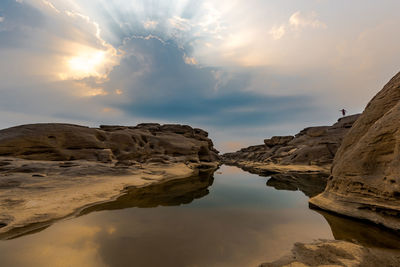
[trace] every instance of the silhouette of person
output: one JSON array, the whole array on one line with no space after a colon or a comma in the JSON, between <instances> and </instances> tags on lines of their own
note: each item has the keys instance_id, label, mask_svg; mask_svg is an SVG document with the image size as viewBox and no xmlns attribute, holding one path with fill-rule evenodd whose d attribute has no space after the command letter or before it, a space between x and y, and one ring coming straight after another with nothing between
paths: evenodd
<instances>
[{"instance_id":1,"label":"silhouette of person","mask_svg":"<svg viewBox=\"0 0 400 267\"><path fill-rule=\"evenodd\" d=\"M339 111L343 112L342 113L343 118L345 116L347 111L345 109L343 109Z\"/></svg>"}]
</instances>

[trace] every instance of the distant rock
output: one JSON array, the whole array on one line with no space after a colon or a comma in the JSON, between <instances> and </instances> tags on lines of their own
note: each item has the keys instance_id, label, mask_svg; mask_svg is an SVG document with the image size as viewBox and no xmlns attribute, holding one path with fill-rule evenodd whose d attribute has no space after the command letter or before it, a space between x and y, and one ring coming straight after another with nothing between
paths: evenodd
<instances>
[{"instance_id":1,"label":"distant rock","mask_svg":"<svg viewBox=\"0 0 400 267\"><path fill-rule=\"evenodd\" d=\"M265 139L264 141L264 144L269 147L271 147L279 145L285 145L289 142L294 139L294 136L275 136L269 139Z\"/></svg>"},{"instance_id":2,"label":"distant rock","mask_svg":"<svg viewBox=\"0 0 400 267\"><path fill-rule=\"evenodd\" d=\"M83 160L106 162L116 161L125 162L132 160L144 163L151 161L196 162L194 163L218 161L218 151L214 149L212 141L208 137L207 132L184 125L140 124L134 127L120 126L100 126L100 128L91 128L77 125L49 123L50 124L38 124L24 125L5 129L0 131L0 156L15 157L31 160L39 160L60 161Z\"/></svg>"},{"instance_id":3,"label":"distant rock","mask_svg":"<svg viewBox=\"0 0 400 267\"><path fill-rule=\"evenodd\" d=\"M349 216L368 220L400 231L400 98L400 72L369 102L363 113L348 133L336 155L332 169L332 174L325 191L321 194L310 200L311 204L320 208Z\"/></svg>"},{"instance_id":4,"label":"distant rock","mask_svg":"<svg viewBox=\"0 0 400 267\"><path fill-rule=\"evenodd\" d=\"M359 116L359 114L341 118L333 126L323 126L306 128L294 136L275 136L269 139L264 139L264 145L251 146L232 153L227 153L222 156L224 163L242 166L246 165L246 162L280 165L305 165L326 166L332 163L334 156L340 145L344 136L347 133Z\"/></svg>"}]
</instances>

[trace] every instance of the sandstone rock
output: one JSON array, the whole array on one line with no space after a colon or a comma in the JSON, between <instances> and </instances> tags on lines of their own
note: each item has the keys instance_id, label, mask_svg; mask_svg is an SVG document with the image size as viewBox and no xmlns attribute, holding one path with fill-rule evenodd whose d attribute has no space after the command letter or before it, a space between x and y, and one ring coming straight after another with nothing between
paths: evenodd
<instances>
[{"instance_id":1,"label":"sandstone rock","mask_svg":"<svg viewBox=\"0 0 400 267\"><path fill-rule=\"evenodd\" d=\"M181 125L141 124L134 127L118 126L101 126L97 129L75 125L51 123L47 124L36 124L17 126L0 131L0 156L15 157L32 160L54 160L58 161L75 160L84 160L104 162L133 160L141 162L145 162L160 156L168 156L176 162L210 162L218 160L218 151L214 149L213 144L206 132L200 129L194 129L189 126Z\"/></svg>"},{"instance_id":2,"label":"sandstone rock","mask_svg":"<svg viewBox=\"0 0 400 267\"><path fill-rule=\"evenodd\" d=\"M207 132L184 125L162 125L154 124L140 124L134 127L120 126L100 126L100 128L92 128L68 124L36 124L17 126L0 131L0 236L9 237L10 232L17 235L49 225L52 221L73 214L82 207L109 200L121 194L122 190L128 186L143 187L169 180L185 178L215 170L219 164L218 151L214 149L212 141L208 137ZM206 189L196 193L207 193ZM190 201L187 197L181 201Z\"/></svg>"},{"instance_id":3,"label":"sandstone rock","mask_svg":"<svg viewBox=\"0 0 400 267\"><path fill-rule=\"evenodd\" d=\"M333 164L331 177L324 192L316 197L311 199L310 203L315 206L349 216L368 220L400 231L400 126L399 122L400 114L400 72L369 102L363 113L353 126L343 141L342 145L337 153Z\"/></svg>"},{"instance_id":4,"label":"sandstone rock","mask_svg":"<svg viewBox=\"0 0 400 267\"><path fill-rule=\"evenodd\" d=\"M251 146L232 153L227 153L223 155L224 162L228 164L237 164L244 161L251 162L259 162L267 164L294 165L317 165L319 166L331 164L334 156L341 143L343 138L348 131L359 116L358 114L338 119L338 122L331 126L310 127L305 129L298 133L295 137L291 136L275 136L270 139L264 139L264 145Z\"/></svg>"},{"instance_id":5,"label":"sandstone rock","mask_svg":"<svg viewBox=\"0 0 400 267\"><path fill-rule=\"evenodd\" d=\"M397 250L388 250L373 248L367 248L359 245L344 241L320 240L308 244L296 243L293 248L291 253L274 262L261 264L262 267L272 267L295 266L301 267L314 266L338 266L361 266L365 267L386 266L399 266L400 262L400 256Z\"/></svg>"},{"instance_id":6,"label":"sandstone rock","mask_svg":"<svg viewBox=\"0 0 400 267\"><path fill-rule=\"evenodd\" d=\"M270 147L272 147L278 145L285 145L292 140L293 140L294 136L274 136L270 139L266 139L264 140L264 144Z\"/></svg>"}]
</instances>

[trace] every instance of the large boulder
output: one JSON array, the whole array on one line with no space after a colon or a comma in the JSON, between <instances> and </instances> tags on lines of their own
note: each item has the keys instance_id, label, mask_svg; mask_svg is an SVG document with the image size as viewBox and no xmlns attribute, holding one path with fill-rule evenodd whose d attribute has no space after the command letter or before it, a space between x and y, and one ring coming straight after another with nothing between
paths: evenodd
<instances>
[{"instance_id":1,"label":"large boulder","mask_svg":"<svg viewBox=\"0 0 400 267\"><path fill-rule=\"evenodd\" d=\"M310 200L311 205L327 210L353 217L368 220L400 231L400 106L400 72L369 102L363 113L353 126L343 141L341 146L336 155L333 164L331 177L324 192Z\"/></svg>"},{"instance_id":2,"label":"large boulder","mask_svg":"<svg viewBox=\"0 0 400 267\"><path fill-rule=\"evenodd\" d=\"M135 161L141 162L156 161L192 162L196 163L218 161L218 151L214 149L212 141L208 137L207 132L184 125L140 124L134 127L118 126L100 126L100 128L91 128L77 125L48 123L49 124L38 124L24 125L5 129L0 131L0 156L15 157L32 160L48 160L55 161L84 160L106 162L116 161L120 162Z\"/></svg>"}]
</instances>

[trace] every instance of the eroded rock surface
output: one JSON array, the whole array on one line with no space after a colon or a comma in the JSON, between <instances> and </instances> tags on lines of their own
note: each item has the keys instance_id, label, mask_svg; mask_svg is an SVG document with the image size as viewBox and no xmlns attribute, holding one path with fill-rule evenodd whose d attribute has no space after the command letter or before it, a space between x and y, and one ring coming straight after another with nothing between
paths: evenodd
<instances>
[{"instance_id":1,"label":"eroded rock surface","mask_svg":"<svg viewBox=\"0 0 400 267\"><path fill-rule=\"evenodd\" d=\"M295 266L301 267L312 266L343 266L356 267L360 266L364 267L387 266L400 266L400 256L397 250L393 250L373 248L368 248L352 243L344 241L320 240L309 244L297 243L294 246L290 254L274 262L261 264L262 267L272 267Z\"/></svg>"},{"instance_id":2,"label":"eroded rock surface","mask_svg":"<svg viewBox=\"0 0 400 267\"><path fill-rule=\"evenodd\" d=\"M100 126L100 129L68 124L51 124L38 124L24 125L5 129L0 131L0 156L15 157L32 160L48 160L55 161L84 160L106 162L116 160L122 162L132 160L140 162L154 161L195 162L212 162L218 159L218 152L213 147L213 143L208 137L208 133L200 129L194 129L190 126L178 125L140 124L134 127L118 126Z\"/></svg>"},{"instance_id":3,"label":"eroded rock surface","mask_svg":"<svg viewBox=\"0 0 400 267\"><path fill-rule=\"evenodd\" d=\"M310 200L311 204L321 208L349 216L369 220L393 229L400 230L400 125L400 72L369 102L363 113L353 126L343 141L341 146L337 153L333 164L331 176L325 191L321 194Z\"/></svg>"},{"instance_id":4,"label":"eroded rock surface","mask_svg":"<svg viewBox=\"0 0 400 267\"><path fill-rule=\"evenodd\" d=\"M38 227L42 227L50 222L74 213L83 207L115 198L127 187L142 187L166 181L190 177L201 173L215 170L219 166L218 155L206 131L182 125L141 124L135 127L115 126L104 126L93 128L67 124L34 124L18 126L0 131L0 238L8 238L11 232L20 234L27 229L33 231Z\"/></svg>"},{"instance_id":5,"label":"eroded rock surface","mask_svg":"<svg viewBox=\"0 0 400 267\"><path fill-rule=\"evenodd\" d=\"M302 170L296 166L319 166L323 168L309 168L313 171L318 170L328 172L334 156L340 145L345 135L359 116L358 114L341 118L333 126L323 126L306 128L294 136L276 136L265 140L263 145L252 146L245 148L233 153L227 153L223 155L223 161L227 164L231 164L246 168L251 168L265 166L262 168L266 170L270 169L272 172L279 171L279 166L283 166L282 171L289 169L296 171ZM295 167L291 168L289 166Z\"/></svg>"}]
</instances>

